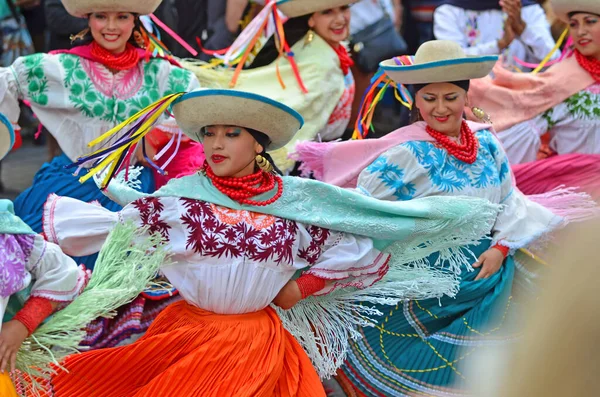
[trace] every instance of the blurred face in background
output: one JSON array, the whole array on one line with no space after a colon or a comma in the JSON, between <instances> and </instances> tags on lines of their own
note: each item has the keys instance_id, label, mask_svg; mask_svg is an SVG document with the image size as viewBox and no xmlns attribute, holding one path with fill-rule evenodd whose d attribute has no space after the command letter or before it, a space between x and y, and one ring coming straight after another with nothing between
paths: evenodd
<instances>
[{"instance_id":1,"label":"blurred face in background","mask_svg":"<svg viewBox=\"0 0 600 397\"><path fill-rule=\"evenodd\" d=\"M314 13L309 20L308 24L311 29L328 43L335 48L343 41L349 37L350 31L350 20L351 16L350 7L348 5L340 7L337 7Z\"/></svg>"},{"instance_id":2,"label":"blurred face in background","mask_svg":"<svg viewBox=\"0 0 600 397\"><path fill-rule=\"evenodd\" d=\"M132 36L135 25L135 18L132 13L122 12L99 12L90 14L89 19L89 26L93 39L102 47L114 54L119 54L125 51L127 43Z\"/></svg>"},{"instance_id":3,"label":"blurred face in background","mask_svg":"<svg viewBox=\"0 0 600 397\"><path fill-rule=\"evenodd\" d=\"M594 14L582 13L571 14L569 24L570 34L574 42L575 47L582 55L595 58L600 60L600 16Z\"/></svg>"}]
</instances>

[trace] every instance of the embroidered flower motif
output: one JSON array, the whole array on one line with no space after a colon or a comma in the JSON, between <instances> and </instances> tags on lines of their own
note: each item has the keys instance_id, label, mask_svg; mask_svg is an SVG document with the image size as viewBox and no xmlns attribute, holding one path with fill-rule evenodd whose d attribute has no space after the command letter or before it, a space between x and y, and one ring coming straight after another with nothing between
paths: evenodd
<instances>
[{"instance_id":1,"label":"embroidered flower motif","mask_svg":"<svg viewBox=\"0 0 600 397\"><path fill-rule=\"evenodd\" d=\"M187 230L186 248L204 256L232 258L243 257L260 262L273 262L278 265L283 263L288 264L293 263L293 247L297 232L297 226L295 222L277 218L267 215L229 209L208 203L190 199L181 199L185 211L180 218Z\"/></svg>"},{"instance_id":2,"label":"embroidered flower motif","mask_svg":"<svg viewBox=\"0 0 600 397\"><path fill-rule=\"evenodd\" d=\"M163 238L167 241L169 241L169 231L171 228L165 221L161 220L161 212L163 211L164 207L159 198L155 197L148 197L136 201L132 204L139 212L143 227L148 225L150 234L156 233L160 233Z\"/></svg>"},{"instance_id":3,"label":"embroidered flower motif","mask_svg":"<svg viewBox=\"0 0 600 397\"><path fill-rule=\"evenodd\" d=\"M306 260L310 266L315 265L317 261L320 257L324 248L325 244L330 236L330 231L326 229L315 226L310 226L307 230L310 235L312 239L308 246L299 250L298 255L301 258Z\"/></svg>"},{"instance_id":4,"label":"embroidered flower motif","mask_svg":"<svg viewBox=\"0 0 600 397\"><path fill-rule=\"evenodd\" d=\"M4 297L8 297L19 291L25 287L24 283L27 273L25 266L32 251L35 239L35 235L20 235L0 234L0 296Z\"/></svg>"},{"instance_id":5,"label":"embroidered flower motif","mask_svg":"<svg viewBox=\"0 0 600 397\"><path fill-rule=\"evenodd\" d=\"M478 17L476 12L467 12L467 20L465 28L465 32L469 46L473 46L477 44L481 34L478 28Z\"/></svg>"}]
</instances>

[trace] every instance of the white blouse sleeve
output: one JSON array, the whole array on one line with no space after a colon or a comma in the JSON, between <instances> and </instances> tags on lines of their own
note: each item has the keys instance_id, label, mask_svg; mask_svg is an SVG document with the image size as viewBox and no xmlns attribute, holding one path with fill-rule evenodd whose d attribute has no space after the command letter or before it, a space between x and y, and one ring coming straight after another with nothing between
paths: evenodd
<instances>
[{"instance_id":1,"label":"white blouse sleeve","mask_svg":"<svg viewBox=\"0 0 600 397\"><path fill-rule=\"evenodd\" d=\"M110 232L119 221L119 214L106 209L96 203L87 203L68 197L62 197L52 194L48 199L44 207L43 226L44 235L48 241L57 244L67 254L73 256L85 256L99 252Z\"/></svg>"},{"instance_id":2,"label":"white blouse sleeve","mask_svg":"<svg viewBox=\"0 0 600 397\"><path fill-rule=\"evenodd\" d=\"M500 53L496 40L477 44L473 46L469 46L468 39L465 34L464 17L465 11L461 8L446 4L438 7L434 13L434 34L436 39L441 40L448 40L453 41L461 45L467 55L496 55Z\"/></svg>"},{"instance_id":3,"label":"white blouse sleeve","mask_svg":"<svg viewBox=\"0 0 600 397\"><path fill-rule=\"evenodd\" d=\"M539 115L531 119L517 124L497 134L506 152L511 164L518 164L535 161L541 145L541 138L548 130L550 126L549 119L544 115Z\"/></svg>"},{"instance_id":4,"label":"white blouse sleeve","mask_svg":"<svg viewBox=\"0 0 600 397\"><path fill-rule=\"evenodd\" d=\"M541 205L529 200L514 184L514 177L511 171L511 178L505 178L501 189L503 210L498 216L492 231L492 245L500 244L514 250L524 247L553 230L562 223L563 219ZM498 169L510 169L509 161L499 142L497 143L498 150L495 156Z\"/></svg>"},{"instance_id":5,"label":"white blouse sleeve","mask_svg":"<svg viewBox=\"0 0 600 397\"><path fill-rule=\"evenodd\" d=\"M523 42L530 53L532 53L532 61L537 63L544 59L552 50L556 44L551 33L551 29L544 10L540 5L536 4L522 8L522 18L526 25L525 29L518 40ZM551 58L553 60L561 56L561 51L556 51Z\"/></svg>"},{"instance_id":6,"label":"white blouse sleeve","mask_svg":"<svg viewBox=\"0 0 600 397\"><path fill-rule=\"evenodd\" d=\"M88 277L86 271L79 267L69 256L65 255L57 245L45 241L41 235L36 234L31 254L25 266L27 271L32 275L33 283L31 295L48 299L55 302L68 302L73 300L84 287Z\"/></svg>"},{"instance_id":7,"label":"white blouse sleeve","mask_svg":"<svg viewBox=\"0 0 600 397\"><path fill-rule=\"evenodd\" d=\"M390 255L381 252L374 248L372 239L334 231L314 226L305 226L298 223L298 236L299 244L298 259L295 265L300 268L311 267L305 274L310 274L329 281L324 289L313 295L324 295L344 287L366 288L380 280L387 272Z\"/></svg>"}]
</instances>

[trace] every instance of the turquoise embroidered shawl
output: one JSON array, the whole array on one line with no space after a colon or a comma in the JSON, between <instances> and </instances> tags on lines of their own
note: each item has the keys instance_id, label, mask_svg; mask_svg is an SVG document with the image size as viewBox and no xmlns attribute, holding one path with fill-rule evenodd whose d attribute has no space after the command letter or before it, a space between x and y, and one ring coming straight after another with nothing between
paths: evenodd
<instances>
[{"instance_id":1,"label":"turquoise embroidered shawl","mask_svg":"<svg viewBox=\"0 0 600 397\"><path fill-rule=\"evenodd\" d=\"M10 200L2 199L0 201L0 234L35 234L33 230L18 217L15 215L14 210L13 204Z\"/></svg>"}]
</instances>

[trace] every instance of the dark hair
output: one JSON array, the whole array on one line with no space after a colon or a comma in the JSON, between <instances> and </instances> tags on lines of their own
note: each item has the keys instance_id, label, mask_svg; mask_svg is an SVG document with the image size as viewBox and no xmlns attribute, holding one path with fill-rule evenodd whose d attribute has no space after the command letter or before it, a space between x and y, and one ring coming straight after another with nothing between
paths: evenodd
<instances>
[{"instance_id":1,"label":"dark hair","mask_svg":"<svg viewBox=\"0 0 600 397\"><path fill-rule=\"evenodd\" d=\"M134 13L130 13L134 18L134 26L131 37L129 38L128 43L133 45L135 47L140 48L140 47L135 39L135 32L138 32L144 29L139 18L139 14ZM94 40L90 30L90 34L85 36L86 37L73 43L75 45L85 45L89 44ZM90 16L92 14L88 14L88 21Z\"/></svg>"},{"instance_id":2,"label":"dark hair","mask_svg":"<svg viewBox=\"0 0 600 397\"><path fill-rule=\"evenodd\" d=\"M311 16L310 14L298 17L289 19L283 26L287 43L291 47L299 41L304 38L304 37L310 29L308 22ZM268 65L274 62L280 54L275 44L275 34L266 42L263 48L261 48L251 65L246 68L251 69Z\"/></svg>"}]
</instances>

